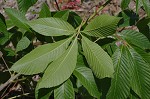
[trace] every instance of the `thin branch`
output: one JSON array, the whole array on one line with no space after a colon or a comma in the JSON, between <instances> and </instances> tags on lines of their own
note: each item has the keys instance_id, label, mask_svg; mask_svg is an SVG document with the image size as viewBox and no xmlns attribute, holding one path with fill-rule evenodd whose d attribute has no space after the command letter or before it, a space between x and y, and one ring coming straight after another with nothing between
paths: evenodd
<instances>
[{"instance_id":1,"label":"thin branch","mask_svg":"<svg viewBox=\"0 0 150 99\"><path fill-rule=\"evenodd\" d=\"M96 42L100 40L102 38L99 38L94 41L95 42Z\"/></svg>"},{"instance_id":2,"label":"thin branch","mask_svg":"<svg viewBox=\"0 0 150 99\"><path fill-rule=\"evenodd\" d=\"M4 63L10 74L11 75L13 74L11 73L7 64L4 58L3 57L2 55L1 57Z\"/></svg>"},{"instance_id":3,"label":"thin branch","mask_svg":"<svg viewBox=\"0 0 150 99\"><path fill-rule=\"evenodd\" d=\"M51 36L52 39L54 43L56 42L53 36Z\"/></svg>"},{"instance_id":4,"label":"thin branch","mask_svg":"<svg viewBox=\"0 0 150 99\"><path fill-rule=\"evenodd\" d=\"M0 98L3 99L10 93L17 83L17 81L13 86L13 87L9 89L9 90L5 95Z\"/></svg>"},{"instance_id":5,"label":"thin branch","mask_svg":"<svg viewBox=\"0 0 150 99\"><path fill-rule=\"evenodd\" d=\"M58 10L60 11L60 10L57 0L55 0L56 5Z\"/></svg>"},{"instance_id":6,"label":"thin branch","mask_svg":"<svg viewBox=\"0 0 150 99\"><path fill-rule=\"evenodd\" d=\"M19 76L21 75L19 74L15 74L17 75L12 76L9 80L0 86L0 91L1 91L9 84L13 82L13 80L14 80Z\"/></svg>"},{"instance_id":7,"label":"thin branch","mask_svg":"<svg viewBox=\"0 0 150 99\"><path fill-rule=\"evenodd\" d=\"M113 0L108 0L105 4L98 8L100 9L96 10L89 18L88 21L89 21L95 17L106 5L107 7L107 3L108 4Z\"/></svg>"},{"instance_id":8,"label":"thin branch","mask_svg":"<svg viewBox=\"0 0 150 99\"><path fill-rule=\"evenodd\" d=\"M1 96L2 98L10 86L12 84L9 84L4 91Z\"/></svg>"},{"instance_id":9,"label":"thin branch","mask_svg":"<svg viewBox=\"0 0 150 99\"><path fill-rule=\"evenodd\" d=\"M26 96L32 93L23 93L25 94L15 96L7 99L14 99L24 96Z\"/></svg>"}]
</instances>

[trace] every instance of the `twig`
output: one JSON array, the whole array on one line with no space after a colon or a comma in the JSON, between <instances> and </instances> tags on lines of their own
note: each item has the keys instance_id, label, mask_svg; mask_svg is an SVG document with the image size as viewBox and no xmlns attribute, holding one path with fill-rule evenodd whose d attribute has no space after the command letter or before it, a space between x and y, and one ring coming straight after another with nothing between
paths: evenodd
<instances>
[{"instance_id":1,"label":"twig","mask_svg":"<svg viewBox=\"0 0 150 99\"><path fill-rule=\"evenodd\" d=\"M88 21L89 21L94 18L97 14L98 13L108 4L113 0L108 0L105 4L100 7L99 8L99 9L94 12L89 18Z\"/></svg>"},{"instance_id":2,"label":"twig","mask_svg":"<svg viewBox=\"0 0 150 99\"><path fill-rule=\"evenodd\" d=\"M7 90L10 86L12 84L9 84L4 91L1 96L2 97L3 97Z\"/></svg>"},{"instance_id":3,"label":"twig","mask_svg":"<svg viewBox=\"0 0 150 99\"><path fill-rule=\"evenodd\" d=\"M26 96L32 93L23 93L25 94L15 96L7 99L13 99L18 98L24 96Z\"/></svg>"},{"instance_id":4,"label":"twig","mask_svg":"<svg viewBox=\"0 0 150 99\"><path fill-rule=\"evenodd\" d=\"M17 83L17 82L12 86L14 87L10 88L8 92L3 96L0 98L3 99L12 91L12 88L14 88Z\"/></svg>"},{"instance_id":5,"label":"twig","mask_svg":"<svg viewBox=\"0 0 150 99\"><path fill-rule=\"evenodd\" d=\"M21 75L19 74L15 74L17 75L12 76L9 80L0 86L0 91L2 91L8 84L12 83L13 79L14 80L19 76Z\"/></svg>"},{"instance_id":6,"label":"twig","mask_svg":"<svg viewBox=\"0 0 150 99\"><path fill-rule=\"evenodd\" d=\"M58 10L60 11L60 10L57 0L55 0L56 5Z\"/></svg>"},{"instance_id":7,"label":"twig","mask_svg":"<svg viewBox=\"0 0 150 99\"><path fill-rule=\"evenodd\" d=\"M3 57L2 55L1 57L4 63L10 74L11 75L12 75L6 62L4 58Z\"/></svg>"},{"instance_id":8,"label":"twig","mask_svg":"<svg viewBox=\"0 0 150 99\"><path fill-rule=\"evenodd\" d=\"M100 37L93 42L95 42L99 41L101 38Z\"/></svg>"},{"instance_id":9,"label":"twig","mask_svg":"<svg viewBox=\"0 0 150 99\"><path fill-rule=\"evenodd\" d=\"M54 43L56 42L53 36L51 36L52 39Z\"/></svg>"}]
</instances>

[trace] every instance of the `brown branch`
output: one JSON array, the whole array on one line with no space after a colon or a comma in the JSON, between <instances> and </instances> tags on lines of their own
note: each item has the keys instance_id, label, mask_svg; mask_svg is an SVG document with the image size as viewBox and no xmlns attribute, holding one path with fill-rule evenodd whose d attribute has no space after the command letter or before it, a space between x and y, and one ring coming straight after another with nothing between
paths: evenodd
<instances>
[{"instance_id":1,"label":"brown branch","mask_svg":"<svg viewBox=\"0 0 150 99\"><path fill-rule=\"evenodd\" d=\"M103 8L109 4L112 0L108 0L105 4L100 7L99 8L99 9L94 12L89 18L88 21L89 21L95 17Z\"/></svg>"},{"instance_id":2,"label":"brown branch","mask_svg":"<svg viewBox=\"0 0 150 99\"><path fill-rule=\"evenodd\" d=\"M0 91L1 91L9 84L13 82L13 80L15 80L18 76L19 78L20 74L15 74L17 75L12 76L9 80L0 86Z\"/></svg>"},{"instance_id":3,"label":"brown branch","mask_svg":"<svg viewBox=\"0 0 150 99\"><path fill-rule=\"evenodd\" d=\"M56 5L58 10L60 11L60 10L57 0L55 0Z\"/></svg>"}]
</instances>

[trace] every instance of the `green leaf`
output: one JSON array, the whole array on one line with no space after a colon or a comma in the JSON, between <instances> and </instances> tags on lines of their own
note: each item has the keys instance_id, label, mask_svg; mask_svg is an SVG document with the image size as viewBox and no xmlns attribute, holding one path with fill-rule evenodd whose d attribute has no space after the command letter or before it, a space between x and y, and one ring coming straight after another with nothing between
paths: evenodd
<instances>
[{"instance_id":1,"label":"green leaf","mask_svg":"<svg viewBox=\"0 0 150 99\"><path fill-rule=\"evenodd\" d=\"M63 20L58 18L42 18L35 20L28 22L28 23L31 27L31 28L40 34L47 36L59 36L66 35L70 35L76 32L75 30L70 24Z\"/></svg>"},{"instance_id":2,"label":"green leaf","mask_svg":"<svg viewBox=\"0 0 150 99\"><path fill-rule=\"evenodd\" d=\"M14 26L13 22L9 19L7 20L6 21L7 30L9 30L13 28Z\"/></svg>"},{"instance_id":3,"label":"green leaf","mask_svg":"<svg viewBox=\"0 0 150 99\"><path fill-rule=\"evenodd\" d=\"M66 21L68 20L69 14L69 10L63 10L65 11L60 11L56 13L53 17L60 18Z\"/></svg>"},{"instance_id":4,"label":"green leaf","mask_svg":"<svg viewBox=\"0 0 150 99\"><path fill-rule=\"evenodd\" d=\"M150 33L149 35L150 27L150 23L149 25L150 21L150 18L146 17L144 18L143 18L136 23L136 25L140 33L144 34L149 40L150 42Z\"/></svg>"},{"instance_id":5,"label":"green leaf","mask_svg":"<svg viewBox=\"0 0 150 99\"><path fill-rule=\"evenodd\" d=\"M36 88L35 89L35 98L38 99L49 99L49 98L53 91L52 92L52 88L44 88L38 89L38 87L40 80L37 84Z\"/></svg>"},{"instance_id":6,"label":"green leaf","mask_svg":"<svg viewBox=\"0 0 150 99\"><path fill-rule=\"evenodd\" d=\"M39 88L48 88L60 85L61 84L69 78L73 72L75 68L77 60L78 45L77 44L77 39L76 37L69 49L61 56L56 60L51 63L46 70L44 74L40 83L39 84Z\"/></svg>"},{"instance_id":7,"label":"green leaf","mask_svg":"<svg viewBox=\"0 0 150 99\"><path fill-rule=\"evenodd\" d=\"M103 15L99 16L93 19L85 28L82 32L90 36L101 37L105 37L111 35L115 33L117 26L118 21L119 23L120 18L112 16L106 15Z\"/></svg>"},{"instance_id":8,"label":"green leaf","mask_svg":"<svg viewBox=\"0 0 150 99\"><path fill-rule=\"evenodd\" d=\"M111 86L107 95L107 99L127 99L128 95L129 97L130 91L130 80L131 76L130 78L131 71L130 60L128 56L130 55L130 54L127 48L123 46L120 46L122 47L117 49L112 57L114 65L115 70L114 77L115 78L112 78L111 82Z\"/></svg>"},{"instance_id":9,"label":"green leaf","mask_svg":"<svg viewBox=\"0 0 150 99\"><path fill-rule=\"evenodd\" d=\"M111 56L113 55L117 48L117 45L115 43L117 42L114 42L106 44L105 45L101 47Z\"/></svg>"},{"instance_id":10,"label":"green leaf","mask_svg":"<svg viewBox=\"0 0 150 99\"><path fill-rule=\"evenodd\" d=\"M23 37L18 43L16 48L16 52L21 51L25 49L30 45L30 41L27 37Z\"/></svg>"},{"instance_id":11,"label":"green leaf","mask_svg":"<svg viewBox=\"0 0 150 99\"><path fill-rule=\"evenodd\" d=\"M0 18L0 32L7 32L7 28L2 18Z\"/></svg>"},{"instance_id":12,"label":"green leaf","mask_svg":"<svg viewBox=\"0 0 150 99\"><path fill-rule=\"evenodd\" d=\"M122 19L119 23L119 27L124 27L136 25L137 21L139 20L139 16L132 10L127 9L125 10L120 12L118 16L121 17L122 17Z\"/></svg>"},{"instance_id":13,"label":"green leaf","mask_svg":"<svg viewBox=\"0 0 150 99\"><path fill-rule=\"evenodd\" d=\"M145 37L142 33L132 30L125 30L120 33L120 34L127 42L135 45L143 49L150 49L150 43L147 37Z\"/></svg>"},{"instance_id":14,"label":"green leaf","mask_svg":"<svg viewBox=\"0 0 150 99\"><path fill-rule=\"evenodd\" d=\"M114 73L113 64L113 63L109 55L97 44L93 42L86 38L87 37L82 36L82 45L84 54L89 65L92 70L97 77L99 78L112 77L113 73Z\"/></svg>"},{"instance_id":15,"label":"green leaf","mask_svg":"<svg viewBox=\"0 0 150 99\"><path fill-rule=\"evenodd\" d=\"M126 9L126 7L127 9L130 2L130 0L122 0L121 2L121 6L122 10Z\"/></svg>"},{"instance_id":16,"label":"green leaf","mask_svg":"<svg viewBox=\"0 0 150 99\"><path fill-rule=\"evenodd\" d=\"M134 49L135 49L137 53L139 53L144 60L148 63L150 64L150 52L148 53L141 49L137 47L134 47Z\"/></svg>"},{"instance_id":17,"label":"green leaf","mask_svg":"<svg viewBox=\"0 0 150 99\"><path fill-rule=\"evenodd\" d=\"M54 99L75 99L75 97L73 85L72 83L69 79L60 86L54 90Z\"/></svg>"},{"instance_id":18,"label":"green leaf","mask_svg":"<svg viewBox=\"0 0 150 99\"><path fill-rule=\"evenodd\" d=\"M41 10L39 14L39 17L42 18L47 17L51 17L51 13L49 8L46 3L43 3Z\"/></svg>"},{"instance_id":19,"label":"green leaf","mask_svg":"<svg viewBox=\"0 0 150 99\"><path fill-rule=\"evenodd\" d=\"M19 10L22 12L26 13L29 8L30 7L38 1L36 0L17 0Z\"/></svg>"},{"instance_id":20,"label":"green leaf","mask_svg":"<svg viewBox=\"0 0 150 99\"><path fill-rule=\"evenodd\" d=\"M8 53L7 56L15 56L16 55L15 51L11 48L4 48L4 50Z\"/></svg>"},{"instance_id":21,"label":"green leaf","mask_svg":"<svg viewBox=\"0 0 150 99\"><path fill-rule=\"evenodd\" d=\"M136 12L137 14L141 6L143 6L142 1L143 0L136 0Z\"/></svg>"},{"instance_id":22,"label":"green leaf","mask_svg":"<svg viewBox=\"0 0 150 99\"><path fill-rule=\"evenodd\" d=\"M75 28L76 28L81 24L82 20L82 19L79 15L72 11L70 11L69 14L68 20L67 21ZM84 28L86 26L81 27Z\"/></svg>"},{"instance_id":23,"label":"green leaf","mask_svg":"<svg viewBox=\"0 0 150 99\"><path fill-rule=\"evenodd\" d=\"M22 13L15 9L7 8L6 7L5 11L15 26L16 26L23 29L30 31L29 27L26 23L27 21L23 13Z\"/></svg>"},{"instance_id":24,"label":"green leaf","mask_svg":"<svg viewBox=\"0 0 150 99\"><path fill-rule=\"evenodd\" d=\"M98 90L94 77L92 72L91 69L88 68L84 66L85 67L81 66L83 67L79 67L74 70L73 74L78 78L82 85L86 88L90 95L98 99L100 98L100 92Z\"/></svg>"},{"instance_id":25,"label":"green leaf","mask_svg":"<svg viewBox=\"0 0 150 99\"><path fill-rule=\"evenodd\" d=\"M150 1L148 0L142 0L143 5L146 13L147 13L148 17L150 17Z\"/></svg>"},{"instance_id":26,"label":"green leaf","mask_svg":"<svg viewBox=\"0 0 150 99\"><path fill-rule=\"evenodd\" d=\"M49 63L53 61L59 57L64 53L72 38L71 36L71 38L53 43L42 45L36 48L32 51L26 55L14 64L11 68L11 70L12 70L21 74L29 75L34 74L36 74L44 71L48 65Z\"/></svg>"},{"instance_id":27,"label":"green leaf","mask_svg":"<svg viewBox=\"0 0 150 99\"><path fill-rule=\"evenodd\" d=\"M12 35L12 34L8 32L4 32L3 34L0 34L1 38L0 36L0 45L4 45L5 43L9 41ZM1 35L2 35L2 36L1 37Z\"/></svg>"},{"instance_id":28,"label":"green leaf","mask_svg":"<svg viewBox=\"0 0 150 99\"><path fill-rule=\"evenodd\" d=\"M131 56L132 60L133 61L131 61L133 65L132 66L132 70L131 74L132 72L131 79L131 87L134 92L139 96L140 96L141 99L149 99L150 97L150 65L137 53L134 49L130 48L129 49L130 53L132 57Z\"/></svg>"},{"instance_id":29,"label":"green leaf","mask_svg":"<svg viewBox=\"0 0 150 99\"><path fill-rule=\"evenodd\" d=\"M135 96L131 94L130 95L129 99L140 99L140 98Z\"/></svg>"}]
</instances>

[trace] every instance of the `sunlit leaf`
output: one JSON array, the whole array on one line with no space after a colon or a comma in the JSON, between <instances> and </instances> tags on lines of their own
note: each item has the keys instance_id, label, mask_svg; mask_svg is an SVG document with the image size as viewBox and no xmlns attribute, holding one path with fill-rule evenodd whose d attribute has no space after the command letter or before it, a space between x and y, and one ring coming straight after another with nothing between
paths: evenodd
<instances>
[{"instance_id":1,"label":"sunlit leaf","mask_svg":"<svg viewBox=\"0 0 150 99\"><path fill-rule=\"evenodd\" d=\"M30 31L29 27L26 23L27 21L24 14L15 9L7 8L6 7L5 11L15 26L16 26L23 29L28 30Z\"/></svg>"},{"instance_id":2,"label":"sunlit leaf","mask_svg":"<svg viewBox=\"0 0 150 99\"><path fill-rule=\"evenodd\" d=\"M16 48L16 52L26 49L30 44L30 40L26 37L23 37L18 43Z\"/></svg>"},{"instance_id":3,"label":"sunlit leaf","mask_svg":"<svg viewBox=\"0 0 150 99\"><path fill-rule=\"evenodd\" d=\"M61 85L57 88L54 90L54 98L57 99L75 99L75 94L72 82L68 79L68 80Z\"/></svg>"},{"instance_id":4,"label":"sunlit leaf","mask_svg":"<svg viewBox=\"0 0 150 99\"><path fill-rule=\"evenodd\" d=\"M58 18L42 18L35 20L28 22L28 23L31 27L31 28L40 34L47 36L59 36L66 35L70 35L76 32L75 30L70 24L63 20Z\"/></svg>"},{"instance_id":5,"label":"sunlit leaf","mask_svg":"<svg viewBox=\"0 0 150 99\"><path fill-rule=\"evenodd\" d=\"M32 74L36 74L44 71L49 63L56 59L64 53L72 38L70 38L65 40L64 40L56 42L57 43L53 43L42 45L36 48L32 51L16 62L11 68L11 70L12 70L21 74L31 75Z\"/></svg>"},{"instance_id":6,"label":"sunlit leaf","mask_svg":"<svg viewBox=\"0 0 150 99\"><path fill-rule=\"evenodd\" d=\"M129 43L130 43L139 47L143 49L150 49L150 43L147 37L145 36L141 33L133 30L125 30L120 33L120 34L122 37L123 38Z\"/></svg>"},{"instance_id":7,"label":"sunlit leaf","mask_svg":"<svg viewBox=\"0 0 150 99\"><path fill-rule=\"evenodd\" d=\"M141 55L137 53L134 49L130 48L129 49L130 53L132 57L132 61L131 61L133 65L132 66L132 70L131 74L132 72L131 79L131 87L136 94L140 97L142 98L140 99L149 99L150 95L150 65L140 56Z\"/></svg>"},{"instance_id":8,"label":"sunlit leaf","mask_svg":"<svg viewBox=\"0 0 150 99\"><path fill-rule=\"evenodd\" d=\"M122 47L117 49L112 57L114 65L115 70L114 77L115 78L112 78L111 82L111 86L108 93L107 98L108 99L125 99L129 96L130 92L130 83L131 73L130 58L128 57L130 54L127 48L123 46L120 46Z\"/></svg>"},{"instance_id":9,"label":"sunlit leaf","mask_svg":"<svg viewBox=\"0 0 150 99\"><path fill-rule=\"evenodd\" d=\"M119 23L120 18L112 16L106 15L101 15L97 17L92 20L85 28L82 32L90 36L101 37L105 37L111 35L115 33L117 26L118 21Z\"/></svg>"},{"instance_id":10,"label":"sunlit leaf","mask_svg":"<svg viewBox=\"0 0 150 99\"><path fill-rule=\"evenodd\" d=\"M65 11L60 11L56 13L53 17L60 18L61 18L66 21L68 20L69 14L69 10L63 10Z\"/></svg>"},{"instance_id":11,"label":"sunlit leaf","mask_svg":"<svg viewBox=\"0 0 150 99\"><path fill-rule=\"evenodd\" d=\"M99 78L112 77L113 72L114 74L113 63L109 55L97 44L93 42L86 38L87 37L82 36L82 45L84 54L88 63L95 75Z\"/></svg>"},{"instance_id":12,"label":"sunlit leaf","mask_svg":"<svg viewBox=\"0 0 150 99\"><path fill-rule=\"evenodd\" d=\"M49 17L51 16L51 13L49 8L47 4L45 3L44 2L41 8L41 12L40 10L39 16L40 18Z\"/></svg>"},{"instance_id":13,"label":"sunlit leaf","mask_svg":"<svg viewBox=\"0 0 150 99\"><path fill-rule=\"evenodd\" d=\"M57 59L50 64L49 65L45 71L45 72L40 83L39 84L39 89L42 88L48 88L60 85L61 84L69 78L73 72L75 68L77 60L77 50L78 52L77 38L75 38L75 39L65 53L62 55Z\"/></svg>"}]
</instances>

